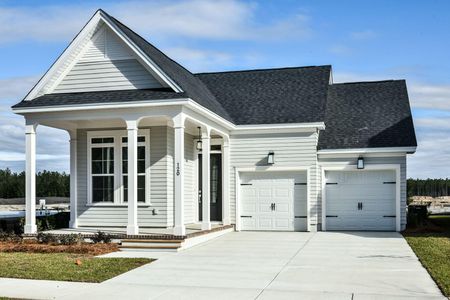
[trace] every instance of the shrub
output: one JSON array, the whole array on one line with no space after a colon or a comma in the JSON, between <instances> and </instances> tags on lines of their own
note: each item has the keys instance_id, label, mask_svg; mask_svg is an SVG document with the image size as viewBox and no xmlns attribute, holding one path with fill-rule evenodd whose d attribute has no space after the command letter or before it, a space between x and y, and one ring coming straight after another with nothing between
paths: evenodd
<instances>
[{"instance_id":1,"label":"shrub","mask_svg":"<svg viewBox=\"0 0 450 300\"><path fill-rule=\"evenodd\" d=\"M92 243L110 243L112 239L112 237L111 235L101 231L99 231L90 239L94 242Z\"/></svg>"},{"instance_id":2,"label":"shrub","mask_svg":"<svg viewBox=\"0 0 450 300\"><path fill-rule=\"evenodd\" d=\"M9 242L18 242L22 240L21 236L16 234L12 231L10 232L0 231L0 241Z\"/></svg>"},{"instance_id":3,"label":"shrub","mask_svg":"<svg viewBox=\"0 0 450 300\"><path fill-rule=\"evenodd\" d=\"M37 238L38 242L46 244L54 244L59 242L59 238L55 235L48 233L39 232L37 236Z\"/></svg>"},{"instance_id":4,"label":"shrub","mask_svg":"<svg viewBox=\"0 0 450 300\"><path fill-rule=\"evenodd\" d=\"M77 244L81 242L81 235L77 234L69 234L67 235L63 235L59 237L59 240L60 244L65 245L72 245Z\"/></svg>"}]
</instances>

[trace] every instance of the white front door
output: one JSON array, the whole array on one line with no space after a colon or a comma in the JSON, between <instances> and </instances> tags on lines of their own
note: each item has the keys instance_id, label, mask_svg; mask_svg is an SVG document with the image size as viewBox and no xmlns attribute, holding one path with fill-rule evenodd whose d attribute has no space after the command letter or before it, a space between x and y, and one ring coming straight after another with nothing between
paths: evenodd
<instances>
[{"instance_id":1,"label":"white front door","mask_svg":"<svg viewBox=\"0 0 450 300\"><path fill-rule=\"evenodd\" d=\"M307 231L307 179L306 172L250 172L240 174L241 184L241 210L240 214L241 220L242 230L283 231Z\"/></svg>"},{"instance_id":2,"label":"white front door","mask_svg":"<svg viewBox=\"0 0 450 300\"><path fill-rule=\"evenodd\" d=\"M359 171L328 171L325 173L326 179L326 230L362 230L385 231L395 231L396 227L396 180L395 171L386 170L382 171L372 171L363 170Z\"/></svg>"}]
</instances>

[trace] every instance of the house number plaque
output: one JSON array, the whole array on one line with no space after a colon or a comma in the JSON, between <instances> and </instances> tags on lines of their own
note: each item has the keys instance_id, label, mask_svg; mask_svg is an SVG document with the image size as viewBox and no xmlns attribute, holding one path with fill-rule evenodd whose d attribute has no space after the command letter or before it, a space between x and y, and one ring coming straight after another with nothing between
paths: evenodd
<instances>
[{"instance_id":1,"label":"house number plaque","mask_svg":"<svg viewBox=\"0 0 450 300\"><path fill-rule=\"evenodd\" d=\"M180 174L180 165L181 164L177 163L176 170L176 175L179 176Z\"/></svg>"}]
</instances>

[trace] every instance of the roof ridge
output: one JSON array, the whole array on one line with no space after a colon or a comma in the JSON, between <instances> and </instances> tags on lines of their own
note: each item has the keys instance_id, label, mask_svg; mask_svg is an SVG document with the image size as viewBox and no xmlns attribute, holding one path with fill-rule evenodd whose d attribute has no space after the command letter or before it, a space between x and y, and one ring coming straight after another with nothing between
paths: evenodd
<instances>
[{"instance_id":1,"label":"roof ridge","mask_svg":"<svg viewBox=\"0 0 450 300\"><path fill-rule=\"evenodd\" d=\"M137 36L143 40L148 43L159 52L163 55L165 56L174 63L176 64L191 74L194 75L194 73L193 73L185 67L167 55L152 43L150 43L147 39L143 37L139 34L123 23L116 18L110 15L103 10L101 9L99 10L106 14L109 18L113 19L117 22L131 31Z\"/></svg>"},{"instance_id":2,"label":"roof ridge","mask_svg":"<svg viewBox=\"0 0 450 300\"><path fill-rule=\"evenodd\" d=\"M335 83L331 84L332 86L335 85L347 85L354 84L375 83L392 82L398 82L405 81L405 79L387 79L385 80L373 80L363 81L347 82Z\"/></svg>"},{"instance_id":3,"label":"roof ridge","mask_svg":"<svg viewBox=\"0 0 450 300\"><path fill-rule=\"evenodd\" d=\"M305 66L287 67L267 68L255 69L235 70L222 71L208 72L192 73L195 75L213 74L232 73L254 72L263 71L285 70L301 69L310 68L317 68L330 67L331 69L331 65L313 65L311 66Z\"/></svg>"},{"instance_id":4,"label":"roof ridge","mask_svg":"<svg viewBox=\"0 0 450 300\"><path fill-rule=\"evenodd\" d=\"M169 72L167 75L176 83L196 102L214 111L216 109L222 113L226 119L231 120L232 118L215 96L203 81L183 66L167 55L162 51L130 28L114 17L102 11L105 15L108 18L118 26L120 30L134 42L136 46L142 49L147 56L151 59L165 72ZM169 69L169 70L164 68L164 63Z\"/></svg>"}]
</instances>

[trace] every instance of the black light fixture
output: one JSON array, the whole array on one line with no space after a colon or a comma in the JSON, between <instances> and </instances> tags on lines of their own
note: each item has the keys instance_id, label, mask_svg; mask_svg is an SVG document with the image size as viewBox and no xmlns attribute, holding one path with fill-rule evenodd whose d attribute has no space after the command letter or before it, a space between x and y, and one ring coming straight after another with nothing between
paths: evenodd
<instances>
[{"instance_id":1,"label":"black light fixture","mask_svg":"<svg viewBox=\"0 0 450 300\"><path fill-rule=\"evenodd\" d=\"M199 135L198 134L198 139L196 143L196 148L198 151L202 150L202 146L201 131L201 127L198 127Z\"/></svg>"},{"instance_id":2,"label":"black light fixture","mask_svg":"<svg viewBox=\"0 0 450 300\"><path fill-rule=\"evenodd\" d=\"M267 164L272 165L275 163L274 157L274 153L275 152L271 151L268 153L267 160Z\"/></svg>"},{"instance_id":3,"label":"black light fixture","mask_svg":"<svg viewBox=\"0 0 450 300\"><path fill-rule=\"evenodd\" d=\"M360 156L357 161L357 169L364 169L364 158Z\"/></svg>"}]
</instances>

